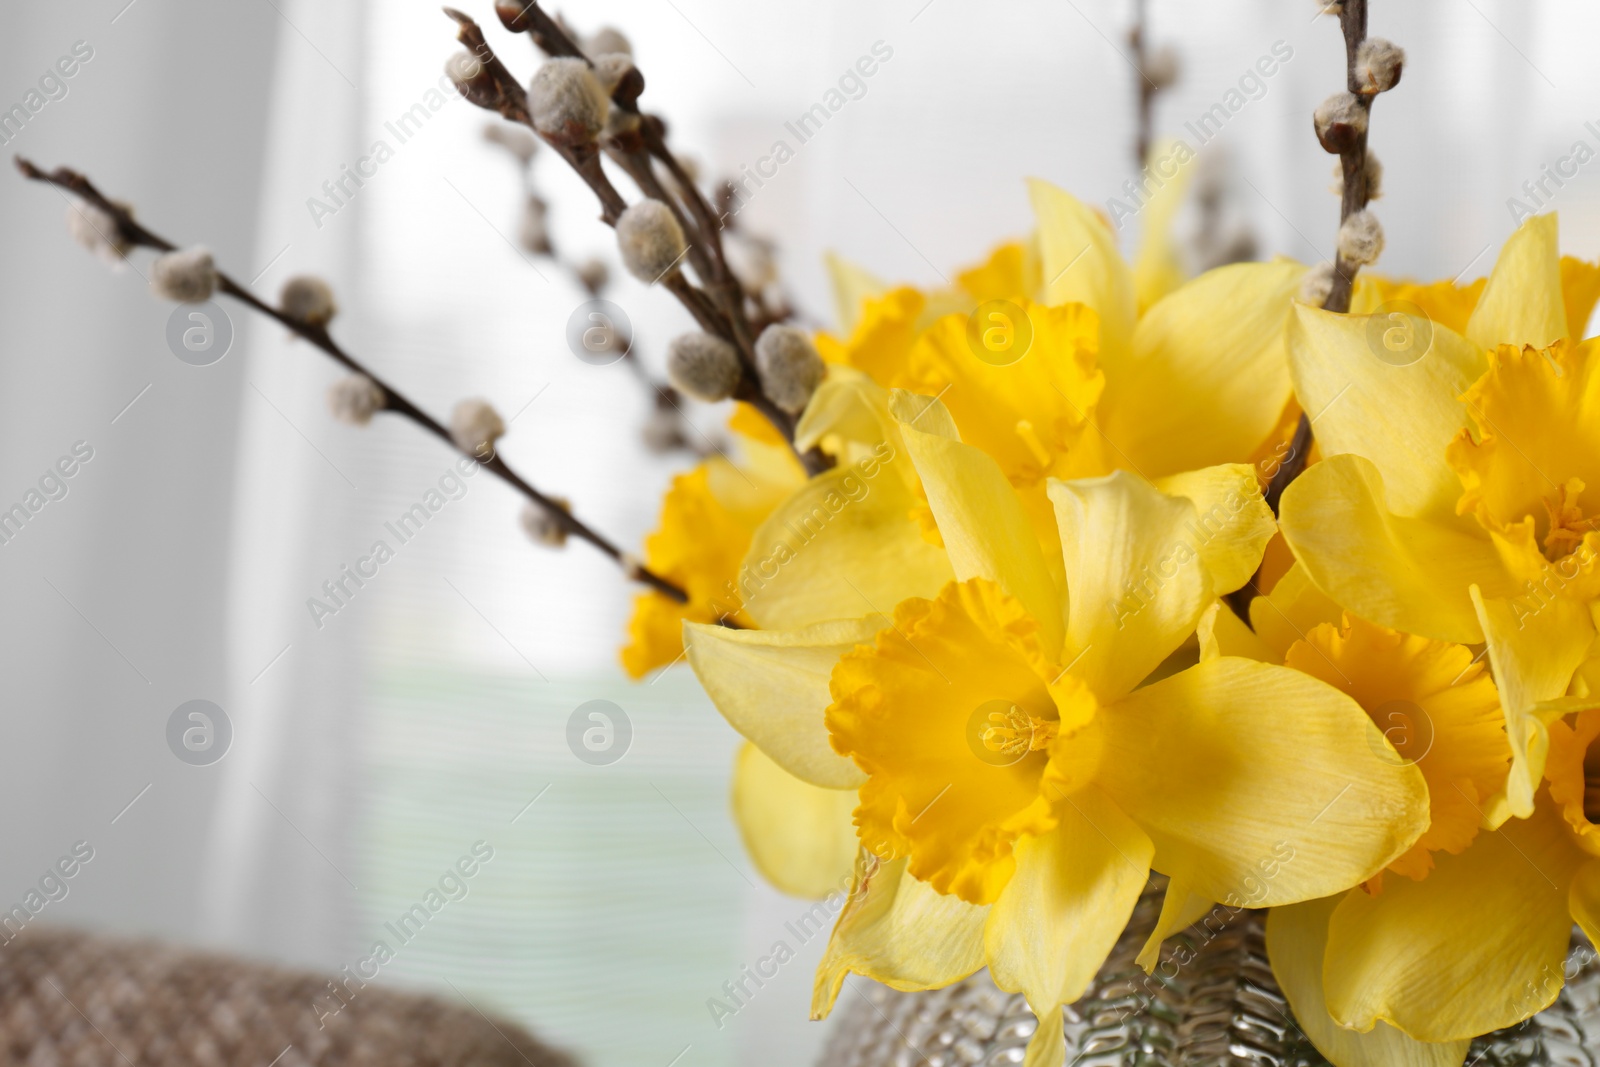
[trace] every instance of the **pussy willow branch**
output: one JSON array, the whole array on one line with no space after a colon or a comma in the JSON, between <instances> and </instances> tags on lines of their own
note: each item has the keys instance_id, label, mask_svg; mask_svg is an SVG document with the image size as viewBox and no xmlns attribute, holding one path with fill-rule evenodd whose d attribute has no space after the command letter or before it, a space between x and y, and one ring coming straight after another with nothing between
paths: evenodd
<instances>
[{"instance_id":1,"label":"pussy willow branch","mask_svg":"<svg viewBox=\"0 0 1600 1067\"><path fill-rule=\"evenodd\" d=\"M1369 115L1374 95L1366 93L1356 74L1357 54L1366 37L1367 17L1367 0L1344 0L1339 13L1347 60L1347 90L1356 96L1358 103ZM1309 413L1302 411L1291 440L1289 450L1263 494L1275 517L1279 514L1282 496L1288 487L1306 468L1313 437ZM1370 199L1367 170L1367 134L1364 129L1352 146L1340 154L1342 177L1341 222L1365 208ZM1333 283L1323 309L1348 314L1353 293L1353 283L1359 266L1336 254ZM1234 611L1248 623L1250 601L1258 595L1259 569L1248 584L1226 598Z\"/></svg>"},{"instance_id":2,"label":"pussy willow branch","mask_svg":"<svg viewBox=\"0 0 1600 1067\"><path fill-rule=\"evenodd\" d=\"M1368 133L1364 130L1340 156L1342 177L1341 223L1367 206L1369 199L1367 160ZM1375 94L1366 93L1356 74L1357 54L1366 37L1367 17L1367 0L1344 0L1339 16L1346 49L1348 91L1355 95L1359 106L1369 114ZM1290 452L1266 489L1266 498L1274 513L1278 513L1282 494L1293 480L1304 470L1312 440L1312 432L1308 413L1302 412L1291 445ZM1332 287L1323 309L1348 314L1352 298L1354 280L1360 266L1336 255Z\"/></svg>"},{"instance_id":3,"label":"pussy willow branch","mask_svg":"<svg viewBox=\"0 0 1600 1067\"><path fill-rule=\"evenodd\" d=\"M1147 0L1134 0L1134 18L1129 33L1129 41L1133 54L1133 63L1137 78L1137 111L1135 145L1135 165L1142 170L1148 163L1153 130L1153 104L1158 88L1147 75Z\"/></svg>"},{"instance_id":4,"label":"pussy willow branch","mask_svg":"<svg viewBox=\"0 0 1600 1067\"><path fill-rule=\"evenodd\" d=\"M732 343L740 357L744 379L733 397L754 407L793 445L795 419L772 403L761 390L755 367L754 334L745 315L743 291L727 266L716 217L686 170L666 146L664 124L655 116L641 115L637 133L609 139L614 158L632 176L645 195L666 202L685 231L692 264L710 291L700 289L678 270L661 280L703 329ZM602 203L602 221L614 228L627 204L603 172L600 149L594 143L570 146L546 140L532 124L524 89L493 52L474 19L448 6L444 12L458 24L458 40L484 63L482 74L465 87L468 100L531 129L562 156L596 193ZM550 56L578 58L593 63L538 3L497 3L497 12L508 31L528 33L539 48ZM639 114L637 99L645 84L637 68L617 86L611 101L628 114ZM832 460L817 448L795 454L809 474L830 468ZM682 204L657 180L643 152L661 162L672 177ZM628 140L636 137L644 152Z\"/></svg>"},{"instance_id":5,"label":"pussy willow branch","mask_svg":"<svg viewBox=\"0 0 1600 1067\"><path fill-rule=\"evenodd\" d=\"M584 540L621 565L629 576L678 602L687 603L688 595L682 588L627 557L619 547L527 482L496 453L484 458L458 448L447 428L343 349L322 326L302 323L264 302L225 273L217 272L219 290L274 320L324 352L346 368L373 381L385 393L385 409L408 418L458 452L489 470L544 510L570 535ZM119 237L128 244L170 253L178 247L138 223L127 210L103 195L85 175L64 167L48 172L18 156L15 164L25 177L67 190L114 218Z\"/></svg>"}]
</instances>

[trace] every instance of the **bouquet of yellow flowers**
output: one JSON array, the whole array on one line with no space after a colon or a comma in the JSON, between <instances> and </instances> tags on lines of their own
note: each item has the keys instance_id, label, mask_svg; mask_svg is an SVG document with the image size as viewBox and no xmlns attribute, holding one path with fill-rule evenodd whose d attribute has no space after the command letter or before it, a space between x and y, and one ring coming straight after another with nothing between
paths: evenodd
<instances>
[{"instance_id":1,"label":"bouquet of yellow flowers","mask_svg":"<svg viewBox=\"0 0 1600 1067\"><path fill-rule=\"evenodd\" d=\"M1334 4L1347 49L1347 85L1316 110L1314 134L1339 161L1341 217L1334 263L1229 262L1187 279L1177 265L1170 228L1189 172L1149 190L1143 248L1127 263L1106 216L1046 182L1028 185L1037 228L935 291L889 286L842 260L831 263L841 330L802 330L764 279L743 277L723 240L729 222L666 143L664 124L638 107L644 82L621 35L578 41L534 2L495 5L507 30L529 34L548 57L524 89L465 15L451 11L467 49L449 68L462 96L538 134L595 191L629 272L674 294L699 327L671 342L658 400L733 401L734 455L718 451L675 480L638 559L511 470L493 448L506 426L484 401L465 401L444 426L332 340L332 294L301 278L270 308L216 269L202 249L177 250L74 172L22 168L81 197L73 232L113 259L143 245L162 253L149 275L157 294L185 302L228 293L277 318L354 372L333 394L336 415L361 424L383 410L410 418L523 493L536 540L588 540L641 585L621 660L635 678L685 659L743 744L734 773L733 812L753 862L782 891L839 902L812 996L813 1016L827 1016L851 972L904 992L941 989L982 971L1033 1011L1025 1063L1060 1067L1069 1052L1062 1014L1089 992L1145 896L1162 901L1135 955L1146 972L1187 962L1170 941L1220 907L1265 912L1265 951L1296 1027L1336 1067L1463 1064L1475 1039L1525 1021L1558 999L1574 937L1600 937L1600 718L1600 357L1581 335L1600 295L1600 266L1560 256L1555 216L1530 217L1505 244L1485 282L1413 284L1363 272L1382 252L1378 164L1366 146L1373 102L1401 80L1402 51L1366 33L1366 0ZM1169 78L1137 40L1141 74L1153 89ZM628 204L602 163L627 174L644 196ZM1190 158L1141 137L1142 159Z\"/></svg>"}]
</instances>

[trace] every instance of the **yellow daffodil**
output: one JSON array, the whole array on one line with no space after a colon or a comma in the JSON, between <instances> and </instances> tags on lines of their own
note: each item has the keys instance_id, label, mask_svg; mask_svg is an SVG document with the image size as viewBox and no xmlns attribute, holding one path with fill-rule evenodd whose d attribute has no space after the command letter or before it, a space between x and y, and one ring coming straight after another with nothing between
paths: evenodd
<instances>
[{"instance_id":1,"label":"yellow daffodil","mask_svg":"<svg viewBox=\"0 0 1600 1067\"><path fill-rule=\"evenodd\" d=\"M1399 631L1455 643L1486 642L1502 701L1514 763L1503 794L1487 805L1491 824L1531 815L1548 745L1548 727L1594 642L1600 535L1593 521L1600 508L1600 368L1591 343L1575 341L1594 306L1594 267L1559 259L1554 215L1529 219L1508 241L1459 333L1442 321L1390 309L1382 315L1339 315L1297 305L1288 332L1296 396L1313 419L1323 458L1288 488L1282 503L1282 532L1313 582L1354 614ZM1470 292L1436 302L1458 317Z\"/></svg>"},{"instance_id":2,"label":"yellow daffodil","mask_svg":"<svg viewBox=\"0 0 1600 1067\"><path fill-rule=\"evenodd\" d=\"M761 821L832 876L846 849L825 798L832 791L854 800L855 878L817 976L813 1013L825 1015L852 970L904 990L943 986L987 965L1003 989L1022 991L1041 1020L1026 1062L1059 1063L1064 1050L1059 1008L1081 996L1124 927L1152 869L1165 873L1190 896L1280 905L1339 893L1405 857L1428 827L1426 786L1352 698L1303 671L1222 655L1184 670L1160 670L1217 595L1252 573L1274 528L1249 466L1209 468L1152 483L1131 472L1046 484L1060 534L1050 567L1020 495L993 456L962 440L949 408L934 398L894 392L880 439L869 449L866 429L880 417L869 402L835 410L852 439L840 464L781 506L751 540L760 584L744 602L760 631L686 623L687 657L725 718L789 777L801 818L783 821L764 800L745 832ZM904 518L918 482L943 542L931 545ZM791 884L827 884L789 866L779 874ZM757 764L744 783L772 770Z\"/></svg>"},{"instance_id":3,"label":"yellow daffodil","mask_svg":"<svg viewBox=\"0 0 1600 1067\"><path fill-rule=\"evenodd\" d=\"M1396 750L1382 757L1416 765L1428 785L1429 829L1377 879L1345 893L1271 910L1266 934L1273 968L1302 1028L1335 1067L1461 1067L1472 1038L1521 1021L1548 1006L1561 988L1572 922L1594 931L1600 901L1600 833L1585 813L1585 754L1600 730L1600 712L1583 711L1572 725L1560 717L1550 723L1549 788L1539 790L1531 817L1486 827L1487 804L1501 789L1512 761L1498 693L1480 658L1462 645L1404 634L1345 613L1295 565L1269 594L1252 602L1250 628L1219 603L1200 622L1202 660L1229 654L1288 664L1353 696ZM1212 904L1199 899L1190 914L1203 914ZM1561 710L1584 707L1585 701L1568 700Z\"/></svg>"},{"instance_id":4,"label":"yellow daffodil","mask_svg":"<svg viewBox=\"0 0 1600 1067\"><path fill-rule=\"evenodd\" d=\"M781 501L806 481L803 470L783 445L745 437L741 442L746 459L738 465L723 456L713 457L674 479L663 500L659 527L645 542L645 562L656 573L680 585L690 596L685 605L653 590L637 595L628 629L629 642L620 652L624 667L634 679L683 658L682 621L718 622L726 618L740 625L751 625L739 599L735 577L754 531Z\"/></svg>"},{"instance_id":5,"label":"yellow daffodil","mask_svg":"<svg viewBox=\"0 0 1600 1067\"><path fill-rule=\"evenodd\" d=\"M1046 477L1082 477L1126 468L1152 479L1219 463L1249 462L1270 451L1294 421L1282 418L1291 396L1283 329L1305 268L1292 262L1240 263L1212 270L1186 283L1171 264L1169 221L1180 183L1169 183L1148 206L1146 241L1132 267L1118 253L1114 231L1104 216L1048 182L1034 181L1028 186L1038 226L1035 240L998 247L986 264L960 274L957 287L925 294L906 287L890 289L856 269L834 261L835 288L850 335L842 340L823 335L817 343L826 360L860 370L880 385L942 396L964 438L993 454L1018 489L1041 488ZM1011 351L1026 353L1012 364Z\"/></svg>"}]
</instances>

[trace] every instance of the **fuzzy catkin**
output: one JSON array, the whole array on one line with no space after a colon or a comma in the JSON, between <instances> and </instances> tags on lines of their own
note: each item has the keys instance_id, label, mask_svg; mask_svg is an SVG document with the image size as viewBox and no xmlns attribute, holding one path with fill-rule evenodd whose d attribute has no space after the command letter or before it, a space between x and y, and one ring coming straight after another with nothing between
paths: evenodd
<instances>
[{"instance_id":1,"label":"fuzzy catkin","mask_svg":"<svg viewBox=\"0 0 1600 1067\"><path fill-rule=\"evenodd\" d=\"M763 391L779 408L791 414L797 414L803 410L825 375L825 366L806 332L793 326L777 324L766 327L755 344L756 364Z\"/></svg>"},{"instance_id":2,"label":"fuzzy catkin","mask_svg":"<svg viewBox=\"0 0 1600 1067\"><path fill-rule=\"evenodd\" d=\"M1356 79L1368 93L1383 92L1393 88L1400 80L1404 62L1404 51L1398 46L1387 40L1379 38L1368 38L1362 42L1357 51L1355 70Z\"/></svg>"},{"instance_id":3,"label":"fuzzy catkin","mask_svg":"<svg viewBox=\"0 0 1600 1067\"><path fill-rule=\"evenodd\" d=\"M360 374L351 374L334 383L328 390L328 401L331 412L338 421L355 426L367 426L375 414L386 406L385 392L367 376Z\"/></svg>"},{"instance_id":4,"label":"fuzzy catkin","mask_svg":"<svg viewBox=\"0 0 1600 1067\"><path fill-rule=\"evenodd\" d=\"M573 57L555 57L545 61L534 75L529 87L528 108L536 130L551 141L563 144L577 144L592 141L605 125L609 109L609 98L584 59Z\"/></svg>"},{"instance_id":5,"label":"fuzzy catkin","mask_svg":"<svg viewBox=\"0 0 1600 1067\"><path fill-rule=\"evenodd\" d=\"M654 284L676 267L687 249L684 234L670 208L658 199L644 199L626 209L617 222L616 229L619 250L625 266L638 279L649 284Z\"/></svg>"},{"instance_id":6,"label":"fuzzy catkin","mask_svg":"<svg viewBox=\"0 0 1600 1067\"><path fill-rule=\"evenodd\" d=\"M494 444L505 432L505 426L500 416L487 401L477 398L469 398L458 403L452 413L449 427L452 440L461 451L480 459L486 458L492 454Z\"/></svg>"},{"instance_id":7,"label":"fuzzy catkin","mask_svg":"<svg viewBox=\"0 0 1600 1067\"><path fill-rule=\"evenodd\" d=\"M682 334L670 343L667 358L667 373L672 384L686 394L702 401L712 403L730 398L740 385L743 371L737 350L728 341L704 332Z\"/></svg>"},{"instance_id":8,"label":"fuzzy catkin","mask_svg":"<svg viewBox=\"0 0 1600 1067\"><path fill-rule=\"evenodd\" d=\"M565 546L568 536L567 526L546 507L530 501L524 505L520 517L523 530L535 543L558 549ZM564 512L570 514L571 508L570 501L554 496L551 500Z\"/></svg>"},{"instance_id":9,"label":"fuzzy catkin","mask_svg":"<svg viewBox=\"0 0 1600 1067\"><path fill-rule=\"evenodd\" d=\"M1339 256L1348 263L1366 267L1376 262L1384 247L1384 234L1378 219L1371 211L1364 209L1352 214L1342 222L1338 233L1337 246Z\"/></svg>"},{"instance_id":10,"label":"fuzzy catkin","mask_svg":"<svg viewBox=\"0 0 1600 1067\"><path fill-rule=\"evenodd\" d=\"M337 312L337 306L331 287L322 279L308 275L299 275L286 280L280 292L279 310L291 320L313 326L325 326Z\"/></svg>"},{"instance_id":11,"label":"fuzzy catkin","mask_svg":"<svg viewBox=\"0 0 1600 1067\"><path fill-rule=\"evenodd\" d=\"M157 258L151 266L149 277L150 288L157 297L182 303L204 303L214 294L218 279L211 252L199 246L166 253Z\"/></svg>"}]
</instances>

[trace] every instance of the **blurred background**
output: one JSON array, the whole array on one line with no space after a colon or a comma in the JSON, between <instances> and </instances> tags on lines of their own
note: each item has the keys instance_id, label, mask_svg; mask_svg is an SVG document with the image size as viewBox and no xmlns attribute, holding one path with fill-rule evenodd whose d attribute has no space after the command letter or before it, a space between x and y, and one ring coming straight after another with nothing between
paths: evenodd
<instances>
[{"instance_id":1,"label":"blurred background","mask_svg":"<svg viewBox=\"0 0 1600 1067\"><path fill-rule=\"evenodd\" d=\"M743 854L725 800L735 739L682 666L630 683L616 663L632 593L609 562L579 543L557 553L528 544L507 488L478 476L333 616L315 620L306 606L448 470L452 454L399 419L356 431L329 418L323 396L338 372L322 355L229 303L234 339L226 358L203 368L178 361L165 341L171 307L150 298L137 268L111 273L67 239L59 193L1 175L0 508L19 502L63 454L93 456L0 552L0 674L4 716L0 911L21 900L48 866L82 840L95 854L40 920L191 943L329 971L352 964L477 841L494 856L380 977L510 1014L597 1064L809 1064L826 1029L805 1019L820 938L800 947L785 930L809 905L766 888ZM222 267L270 299L290 274L316 271L335 285L343 343L441 418L462 396L488 397L511 422L506 458L626 546L641 544L667 482L691 457L648 453L638 438L650 401L623 367L582 364L566 348L565 325L585 294L555 265L516 248L521 179L505 152L481 138L487 116L453 97L402 143L386 128L436 89L454 34L436 4L405 0L95 0L10 7L0 45L0 110L22 102L64 55L82 62L27 120L4 127L5 152L79 168L178 244L205 243ZM1023 178L1042 176L1099 205L1136 175L1128 0L980 4L961 0L738 4L728 0L602 0L563 12L579 32L621 27L649 84L645 98L708 180L739 172L784 139L798 151L747 203L738 223L779 243L784 277L807 322L835 322L823 254L834 251L886 278L933 286L1031 225ZM1582 0L1373 0L1371 31L1408 49L1403 85L1375 108L1371 143L1385 165L1386 274L1470 279L1486 273L1526 190L1580 142L1600 151L1600 70L1591 59L1600 10ZM1149 45L1174 49L1182 73L1156 106L1155 132L1184 138L1225 180L1230 225L1249 228L1261 256L1329 259L1338 217L1329 158L1311 136L1310 110L1344 80L1338 28L1308 0L1149 1ZM534 166L555 243L573 257L615 254L590 193L548 152ZM1587 163L1539 198L1560 212L1564 252L1600 256L1600 163ZM632 747L607 767L580 762L565 740L574 708L610 699L632 719ZM166 730L176 707L197 698L221 707L233 732L225 757L202 767L175 759ZM670 297L624 279L613 289L651 363L687 321ZM879 43L891 52L864 89L802 146L785 129ZM715 1021L706 1003L782 938L801 951L732 1018ZM1205 145L1187 128L1274 51L1282 61ZM394 154L332 215L307 204L382 139ZM501 32L488 2L465 4L519 77L535 69L532 47ZM702 406L689 413L697 429L716 436L725 414Z\"/></svg>"}]
</instances>

